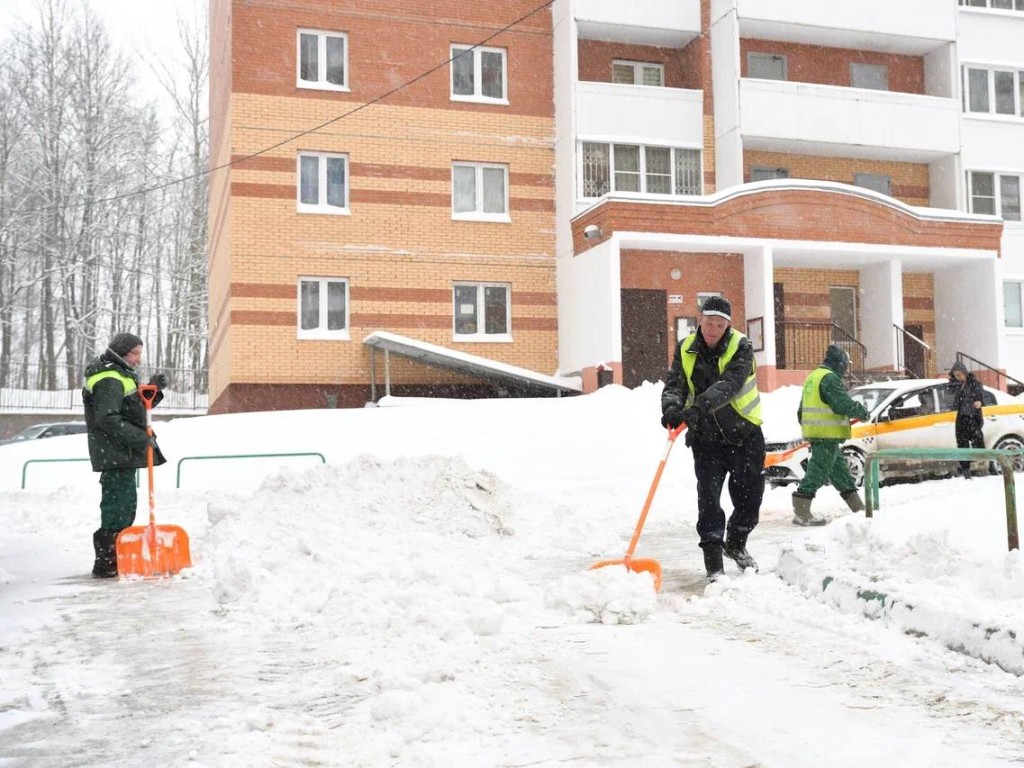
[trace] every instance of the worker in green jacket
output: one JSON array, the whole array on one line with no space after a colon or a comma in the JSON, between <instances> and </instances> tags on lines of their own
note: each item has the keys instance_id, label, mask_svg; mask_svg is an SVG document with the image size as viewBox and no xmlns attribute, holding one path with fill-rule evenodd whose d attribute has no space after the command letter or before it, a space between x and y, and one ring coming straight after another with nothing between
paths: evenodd
<instances>
[{"instance_id":1,"label":"worker in green jacket","mask_svg":"<svg viewBox=\"0 0 1024 768\"><path fill-rule=\"evenodd\" d=\"M166 462L154 439L147 435L145 405L139 394L136 369L142 357L143 341L132 333L118 333L112 338L105 352L88 362L85 372L86 381L82 393L88 433L88 447L93 470L101 473L101 526L93 535L95 561L92 573L97 577L113 577L117 575L116 539L119 532L134 523L137 503L136 470L147 466L147 446L153 445L155 466ZM157 372L149 382L162 390L168 385L167 375ZM162 400L163 394L159 390L153 401L153 406Z\"/></svg>"},{"instance_id":2,"label":"worker in green jacket","mask_svg":"<svg viewBox=\"0 0 1024 768\"><path fill-rule=\"evenodd\" d=\"M824 525L827 521L812 515L810 508L818 488L830 481L854 513L865 509L839 445L851 437L850 417L867 422L869 414L865 407L848 395L842 380L849 363L848 355L837 345L829 345L822 365L810 374L805 381L798 416L804 438L809 441L811 454L805 475L793 497L794 518L793 524L805 526Z\"/></svg>"}]
</instances>

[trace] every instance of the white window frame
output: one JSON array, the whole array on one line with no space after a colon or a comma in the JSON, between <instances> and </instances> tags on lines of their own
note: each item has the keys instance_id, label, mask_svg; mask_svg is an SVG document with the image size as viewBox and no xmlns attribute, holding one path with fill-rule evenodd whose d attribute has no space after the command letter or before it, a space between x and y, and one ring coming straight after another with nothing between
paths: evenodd
<instances>
[{"instance_id":1,"label":"white window frame","mask_svg":"<svg viewBox=\"0 0 1024 768\"><path fill-rule=\"evenodd\" d=\"M975 174L984 174L992 176L993 184L994 212L986 215L994 215L1004 219L1005 223L1009 225L1020 225L1024 220L1024 173L1004 172L974 169L968 171L966 180L967 210L972 213L976 213L975 208L974 181ZM1018 180L1018 205L1020 209L1017 219L1005 219L1003 206L1002 177L1012 177Z\"/></svg>"},{"instance_id":2,"label":"white window frame","mask_svg":"<svg viewBox=\"0 0 1024 768\"><path fill-rule=\"evenodd\" d=\"M980 0L980 6L969 0L959 0L959 5L964 8L974 10L992 10L1004 12L1017 12L1024 11L1024 0L1013 0L1011 4L1015 7L1007 9L993 7L993 0Z\"/></svg>"},{"instance_id":3,"label":"white window frame","mask_svg":"<svg viewBox=\"0 0 1024 768\"><path fill-rule=\"evenodd\" d=\"M350 287L348 278L301 276L297 282L297 339L304 340L350 340ZM320 286L319 297L319 304L320 324L317 328L309 329L302 329L302 286L304 282L318 282ZM344 286L345 306L344 329L328 330L326 326L328 314L328 285L332 283L339 283Z\"/></svg>"},{"instance_id":4,"label":"white window frame","mask_svg":"<svg viewBox=\"0 0 1024 768\"><path fill-rule=\"evenodd\" d=\"M1013 67L995 65L963 63L961 69L963 96L962 110L965 117L985 117L993 119L1017 121L1024 119L1024 94L1022 94L1022 83L1024 83L1024 64ZM995 82L994 73L1002 73L1013 74L1013 87L1014 109L1012 114L997 112ZM983 112L970 110L970 104L971 98L969 70L984 71L986 75L988 110Z\"/></svg>"},{"instance_id":5,"label":"white window frame","mask_svg":"<svg viewBox=\"0 0 1024 768\"><path fill-rule=\"evenodd\" d=\"M347 33L303 28L299 28L296 33L296 84L297 88L343 92L350 92L349 83L350 78L349 61L349 39ZM339 38L344 41L344 84L327 83L326 76L327 57L326 52L326 41L328 37ZM301 42L303 34L316 35L318 39L318 81L303 80L301 76L302 54Z\"/></svg>"},{"instance_id":6,"label":"white window frame","mask_svg":"<svg viewBox=\"0 0 1024 768\"><path fill-rule=\"evenodd\" d=\"M457 161L452 163L451 178L451 216L452 220L467 221L482 221L506 223L511 223L510 211L509 166L506 164ZM504 213L483 212L483 198L484 194L483 183L483 169L501 169L504 176ZM461 212L455 212L455 173L457 167L466 167L475 169L475 188L476 194L475 207L473 211Z\"/></svg>"},{"instance_id":7,"label":"white window frame","mask_svg":"<svg viewBox=\"0 0 1024 768\"><path fill-rule=\"evenodd\" d=\"M296 177L296 197L297 213L308 213L338 215L350 215L350 200L351 178L349 158L348 154L310 151L301 151L297 154ZM345 181L344 188L345 206L327 205L326 200L327 178L327 158L339 158L344 160L345 170ZM315 204L304 203L301 196L302 192L301 182L302 164L302 157L315 157L319 158L318 167L318 194L319 202Z\"/></svg>"},{"instance_id":8,"label":"white window frame","mask_svg":"<svg viewBox=\"0 0 1024 768\"><path fill-rule=\"evenodd\" d=\"M637 144L625 142L593 141L584 139L579 142L577 154L578 158L577 181L580 199L595 200L599 198L584 196L584 179L583 144L603 145L608 147L609 177L609 194L616 193L650 195L658 194L663 195L682 196L703 195L704 185L704 173L703 168L704 154L701 147L667 146L656 144ZM615 186L616 167L615 162L615 147L617 146L639 147L639 175L641 188L639 192L618 190ZM650 193L646 192L647 180L647 150L650 149L669 149L672 187L672 193ZM699 189L696 193L678 192L676 182L676 152L696 152L699 160Z\"/></svg>"},{"instance_id":9,"label":"white window frame","mask_svg":"<svg viewBox=\"0 0 1024 768\"><path fill-rule=\"evenodd\" d=\"M1024 322L1020 325L1012 325L1007 323L1005 300L1007 288L1012 285L1016 286L1018 294L1018 298L1021 303L1022 311L1022 316L1024 316L1024 279L1011 279L1003 279L1003 292L1002 296L1003 304L1003 314L1002 327L1016 333L1024 333Z\"/></svg>"},{"instance_id":10,"label":"white window frame","mask_svg":"<svg viewBox=\"0 0 1024 768\"><path fill-rule=\"evenodd\" d=\"M512 330L511 283L496 282L455 281L452 288L453 323L452 328L453 340L463 342L512 342ZM475 287L477 292L476 301L476 324L477 329L486 328L486 311L485 288L500 288L505 291L506 299L505 305L506 313L505 321L506 333L490 334L479 331L470 334L457 332L455 296L457 287Z\"/></svg>"},{"instance_id":11,"label":"white window frame","mask_svg":"<svg viewBox=\"0 0 1024 768\"><path fill-rule=\"evenodd\" d=\"M451 101L508 105L508 53L506 48L490 47L468 44L454 44L450 44L449 86ZM502 97L498 98L482 95L482 56L478 55L485 52L498 53L502 56ZM456 57L460 54L456 51L465 51L473 57L474 94L456 94L454 88L454 64Z\"/></svg>"},{"instance_id":12,"label":"white window frame","mask_svg":"<svg viewBox=\"0 0 1024 768\"><path fill-rule=\"evenodd\" d=\"M615 83L614 77L614 66L632 67L633 71L633 85L648 87L665 87L665 69L664 65L659 63L614 59L612 63L613 71L612 83ZM657 86L648 86L643 81L643 71L645 68L654 69L659 72L660 82ZM622 85L628 85L623 83L616 83Z\"/></svg>"}]
</instances>

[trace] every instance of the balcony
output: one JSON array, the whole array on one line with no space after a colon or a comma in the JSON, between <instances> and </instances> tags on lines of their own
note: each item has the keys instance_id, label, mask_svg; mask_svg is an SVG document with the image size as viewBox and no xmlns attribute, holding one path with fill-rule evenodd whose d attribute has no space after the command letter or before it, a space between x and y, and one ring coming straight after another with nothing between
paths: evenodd
<instances>
[{"instance_id":1,"label":"balcony","mask_svg":"<svg viewBox=\"0 0 1024 768\"><path fill-rule=\"evenodd\" d=\"M915 55L923 55L956 40L957 7L955 1L937 2L933 0L860 0L854 3L822 2L818 0L731 0L737 9L740 37L804 43L809 44Z\"/></svg>"},{"instance_id":2,"label":"balcony","mask_svg":"<svg viewBox=\"0 0 1024 768\"><path fill-rule=\"evenodd\" d=\"M1004 170L1024 168L1024 120L1019 118L990 115L979 116L965 114L962 129L963 146L962 150L963 164L966 169L991 170Z\"/></svg>"},{"instance_id":3,"label":"balcony","mask_svg":"<svg viewBox=\"0 0 1024 768\"><path fill-rule=\"evenodd\" d=\"M927 163L941 156L954 154L960 151L959 104L956 100L931 96L821 85L743 78L740 82L740 128L745 147L758 150Z\"/></svg>"},{"instance_id":4,"label":"balcony","mask_svg":"<svg viewBox=\"0 0 1024 768\"><path fill-rule=\"evenodd\" d=\"M701 30L700 0L633 0L629 3L622 0L575 0L575 15L577 22L579 38L664 47L682 48L699 35Z\"/></svg>"},{"instance_id":5,"label":"balcony","mask_svg":"<svg viewBox=\"0 0 1024 768\"><path fill-rule=\"evenodd\" d=\"M589 82L577 82L576 87L577 134L580 138L603 141L625 141L665 146L687 146L700 147L703 143L703 91L682 89Z\"/></svg>"},{"instance_id":6,"label":"balcony","mask_svg":"<svg viewBox=\"0 0 1024 768\"><path fill-rule=\"evenodd\" d=\"M958 51L961 62L1018 62L1021 56L1021 42L1024 38L1024 13L996 11L982 8L964 6L960 8Z\"/></svg>"}]
</instances>

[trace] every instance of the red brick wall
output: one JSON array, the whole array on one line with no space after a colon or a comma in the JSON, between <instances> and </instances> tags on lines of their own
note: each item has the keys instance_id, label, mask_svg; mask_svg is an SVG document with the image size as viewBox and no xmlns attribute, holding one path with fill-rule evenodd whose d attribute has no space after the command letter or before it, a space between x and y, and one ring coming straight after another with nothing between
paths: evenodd
<instances>
[{"instance_id":1,"label":"red brick wall","mask_svg":"<svg viewBox=\"0 0 1024 768\"><path fill-rule=\"evenodd\" d=\"M789 81L850 87L850 63L882 64L888 66L889 91L924 94L924 63L922 57L810 45L758 39L740 39L742 76L747 77L747 53L751 52L786 55Z\"/></svg>"},{"instance_id":2,"label":"red brick wall","mask_svg":"<svg viewBox=\"0 0 1024 768\"><path fill-rule=\"evenodd\" d=\"M732 309L732 324L741 330L745 328L744 273L743 258L740 254L720 253L693 253L637 250L624 250L621 254L621 288L626 289L663 289L670 296L682 296L682 303L668 303L668 326L666 330L666 361L670 364L675 345L676 317L695 317L697 313L697 293L720 293L731 301ZM681 273L677 280L671 276L675 268Z\"/></svg>"},{"instance_id":3,"label":"red brick wall","mask_svg":"<svg viewBox=\"0 0 1024 768\"><path fill-rule=\"evenodd\" d=\"M611 83L612 79L612 62L616 60L662 64L665 70L665 85L672 88L699 89L703 87L701 82L700 71L695 65L695 57L690 50L693 44L684 49L666 48L642 45L629 45L604 41L580 39L578 45L578 60L579 80L584 81Z\"/></svg>"},{"instance_id":4,"label":"red brick wall","mask_svg":"<svg viewBox=\"0 0 1024 768\"><path fill-rule=\"evenodd\" d=\"M437 70L387 97L387 104L476 111L493 109L502 113L554 116L550 9L546 9L488 41L486 46L508 48L508 106L470 104L450 101L450 66L440 64L450 57L450 44L474 44L491 36L496 29L525 15L538 4L533 0L506 0L496 9L489 3L468 4L449 0L406 0L399 4L391 0L293 0L286 4L267 2L234 2L234 90L240 92L359 103L375 99L437 66ZM301 28L348 33L350 93L318 91L296 87L296 30Z\"/></svg>"}]
</instances>

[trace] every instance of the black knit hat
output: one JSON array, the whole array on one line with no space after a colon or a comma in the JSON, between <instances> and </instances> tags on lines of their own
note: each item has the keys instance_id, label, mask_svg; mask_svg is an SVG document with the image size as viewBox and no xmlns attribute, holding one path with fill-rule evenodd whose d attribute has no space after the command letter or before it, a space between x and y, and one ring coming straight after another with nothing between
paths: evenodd
<instances>
[{"instance_id":1,"label":"black knit hat","mask_svg":"<svg viewBox=\"0 0 1024 768\"><path fill-rule=\"evenodd\" d=\"M108 344L108 348L117 355L122 357L138 346L144 345L142 339L134 334L123 332L115 335Z\"/></svg>"},{"instance_id":2,"label":"black knit hat","mask_svg":"<svg viewBox=\"0 0 1024 768\"><path fill-rule=\"evenodd\" d=\"M707 297L704 302L701 311L703 315L714 315L723 317L727 320L731 320L731 303L725 298L718 295Z\"/></svg>"}]
</instances>

